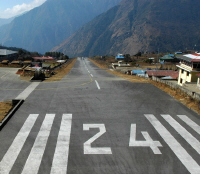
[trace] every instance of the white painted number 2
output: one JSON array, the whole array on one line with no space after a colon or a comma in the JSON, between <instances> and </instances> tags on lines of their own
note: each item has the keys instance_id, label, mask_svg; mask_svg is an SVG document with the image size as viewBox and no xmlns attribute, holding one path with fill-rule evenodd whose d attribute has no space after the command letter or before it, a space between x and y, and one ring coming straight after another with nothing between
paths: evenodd
<instances>
[{"instance_id":1,"label":"white painted number 2","mask_svg":"<svg viewBox=\"0 0 200 174\"><path fill-rule=\"evenodd\" d=\"M91 143L92 143L106 132L106 129L104 124L83 124L83 130L89 130L91 128L99 128L99 132L87 141L84 144L84 154L112 154L111 148L109 147L91 147Z\"/></svg>"},{"instance_id":2,"label":"white painted number 2","mask_svg":"<svg viewBox=\"0 0 200 174\"><path fill-rule=\"evenodd\" d=\"M145 139L145 141L137 141L136 138L136 124L131 124L130 138L129 145L131 147L150 147L154 153L155 154L162 154L159 149L158 147L162 147L161 143L158 141L153 141L149 134L147 133L149 132L141 132L143 136Z\"/></svg>"}]
</instances>

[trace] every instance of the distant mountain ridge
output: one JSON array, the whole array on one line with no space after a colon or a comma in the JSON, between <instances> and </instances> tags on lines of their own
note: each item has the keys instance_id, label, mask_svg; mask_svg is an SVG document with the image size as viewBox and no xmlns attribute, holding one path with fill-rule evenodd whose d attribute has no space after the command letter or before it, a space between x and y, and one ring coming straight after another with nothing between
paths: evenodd
<instances>
[{"instance_id":1,"label":"distant mountain ridge","mask_svg":"<svg viewBox=\"0 0 200 174\"><path fill-rule=\"evenodd\" d=\"M55 51L60 51L70 56L87 56L113 54L116 55L118 52L123 53L135 54L139 51L158 51L168 52L187 49L193 49L194 46L200 50L200 23L198 22L200 19L200 0L123 0L120 4L100 15L81 28L69 38L53 49Z\"/></svg>"},{"instance_id":2,"label":"distant mountain ridge","mask_svg":"<svg viewBox=\"0 0 200 174\"><path fill-rule=\"evenodd\" d=\"M65 39L67 38L77 30L84 24L88 22L96 16L104 12L119 3L121 0L67 0L47 0L44 4L30 11L23 15L16 18L9 24L0 28L0 42L7 46L14 46L23 48L32 51L36 51L42 53L48 51L53 47L61 43Z\"/></svg>"},{"instance_id":3,"label":"distant mountain ridge","mask_svg":"<svg viewBox=\"0 0 200 174\"><path fill-rule=\"evenodd\" d=\"M14 18L5 19L1 18L0 19L0 27L6 24L9 24Z\"/></svg>"}]
</instances>

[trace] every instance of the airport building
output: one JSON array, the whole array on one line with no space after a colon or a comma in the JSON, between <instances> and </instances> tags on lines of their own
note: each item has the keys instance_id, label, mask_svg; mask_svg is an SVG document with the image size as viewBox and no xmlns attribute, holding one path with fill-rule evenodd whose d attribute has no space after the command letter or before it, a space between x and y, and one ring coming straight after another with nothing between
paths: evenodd
<instances>
[{"instance_id":1,"label":"airport building","mask_svg":"<svg viewBox=\"0 0 200 174\"><path fill-rule=\"evenodd\" d=\"M178 84L182 86L187 83L197 83L198 76L197 76L200 72L200 53L193 53L195 54L191 54L181 55L177 57L180 59L180 64L176 66L179 68L179 73Z\"/></svg>"},{"instance_id":2,"label":"airport building","mask_svg":"<svg viewBox=\"0 0 200 174\"><path fill-rule=\"evenodd\" d=\"M4 60L8 60L13 61L16 57L17 59L17 53L19 52L5 49L0 49L0 61Z\"/></svg>"}]
</instances>

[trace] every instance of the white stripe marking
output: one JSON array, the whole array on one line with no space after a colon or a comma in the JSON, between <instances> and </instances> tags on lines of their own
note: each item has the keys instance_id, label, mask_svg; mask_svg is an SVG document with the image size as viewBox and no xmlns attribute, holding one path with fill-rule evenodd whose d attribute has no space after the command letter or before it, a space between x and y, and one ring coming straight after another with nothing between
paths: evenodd
<instances>
[{"instance_id":1,"label":"white stripe marking","mask_svg":"<svg viewBox=\"0 0 200 174\"><path fill-rule=\"evenodd\" d=\"M90 73L90 71L87 72Z\"/></svg>"},{"instance_id":2,"label":"white stripe marking","mask_svg":"<svg viewBox=\"0 0 200 174\"><path fill-rule=\"evenodd\" d=\"M9 173L17 158L28 136L38 116L38 114L30 114L28 118L27 119L19 132L15 138L13 142L9 148L7 152L4 156L0 164L0 173L3 174L7 174Z\"/></svg>"},{"instance_id":3,"label":"white stripe marking","mask_svg":"<svg viewBox=\"0 0 200 174\"><path fill-rule=\"evenodd\" d=\"M35 88L41 83L39 82L34 82L30 84L23 92L18 95L15 99L21 99L25 100L32 92L34 89L35 91Z\"/></svg>"},{"instance_id":4,"label":"white stripe marking","mask_svg":"<svg viewBox=\"0 0 200 174\"><path fill-rule=\"evenodd\" d=\"M5 77L10 71L7 73L6 73L0 77L1 78Z\"/></svg>"},{"instance_id":5,"label":"white stripe marking","mask_svg":"<svg viewBox=\"0 0 200 174\"><path fill-rule=\"evenodd\" d=\"M174 119L169 115L161 115L178 133L196 150L200 155L200 142L194 137L183 127Z\"/></svg>"},{"instance_id":6,"label":"white stripe marking","mask_svg":"<svg viewBox=\"0 0 200 174\"><path fill-rule=\"evenodd\" d=\"M97 81L95 80L97 88L100 90L100 87Z\"/></svg>"},{"instance_id":7,"label":"white stripe marking","mask_svg":"<svg viewBox=\"0 0 200 174\"><path fill-rule=\"evenodd\" d=\"M56 114L46 114L46 116L43 122L39 132L37 136L34 144L32 148L30 153L23 170L22 173L23 174L37 174L39 169L40 164L43 156L46 145L50 132L53 122L55 115Z\"/></svg>"},{"instance_id":8,"label":"white stripe marking","mask_svg":"<svg viewBox=\"0 0 200 174\"><path fill-rule=\"evenodd\" d=\"M91 77L93 77L92 73L91 75L90 73Z\"/></svg>"},{"instance_id":9,"label":"white stripe marking","mask_svg":"<svg viewBox=\"0 0 200 174\"><path fill-rule=\"evenodd\" d=\"M193 121L185 115L178 115L179 118L183 121L195 131L199 134L200 134L200 126L198 125Z\"/></svg>"},{"instance_id":10,"label":"white stripe marking","mask_svg":"<svg viewBox=\"0 0 200 174\"><path fill-rule=\"evenodd\" d=\"M53 162L51 170L51 174L66 174L67 172L68 158L69 150L70 138L71 130L72 118L72 114L63 114L61 125L58 137L57 142L56 148L53 160Z\"/></svg>"},{"instance_id":11,"label":"white stripe marking","mask_svg":"<svg viewBox=\"0 0 200 174\"><path fill-rule=\"evenodd\" d=\"M187 152L181 145L171 134L157 119L154 115L150 114L145 114L145 116L154 127L160 135L168 145L178 158L191 174L199 174L200 172L200 167L197 163Z\"/></svg>"}]
</instances>

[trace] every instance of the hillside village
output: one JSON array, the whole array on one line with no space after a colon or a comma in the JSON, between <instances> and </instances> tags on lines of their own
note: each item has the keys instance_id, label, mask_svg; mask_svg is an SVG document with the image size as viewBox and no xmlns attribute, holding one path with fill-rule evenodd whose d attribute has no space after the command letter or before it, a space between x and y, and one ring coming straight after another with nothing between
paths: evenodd
<instances>
[{"instance_id":1,"label":"hillside village","mask_svg":"<svg viewBox=\"0 0 200 174\"><path fill-rule=\"evenodd\" d=\"M139 53L131 57L129 54L118 54L110 60L112 68L118 71L121 71L126 74L149 78L158 78L162 80L167 80L177 84L181 86L192 86L196 85L196 89L193 89L198 92L197 89L200 89L200 53L193 51L189 51L185 52L176 52L173 54L163 54L165 53L155 54L156 53L149 54ZM70 58L61 53L54 53L54 58L53 56L48 56L53 54L53 53L48 52L44 55L39 55L35 56L35 54L27 56L26 52L21 51L14 51L7 49L0 49L0 67L15 67L19 68L18 74L22 76L33 76L37 72L43 72L45 75L45 77L49 77L52 73L52 70L66 62ZM98 58L104 62L107 56L102 56Z\"/></svg>"},{"instance_id":2,"label":"hillside village","mask_svg":"<svg viewBox=\"0 0 200 174\"><path fill-rule=\"evenodd\" d=\"M36 80L43 80L50 77L54 74L54 70L59 67L66 63L68 61L69 57L61 53L55 52L57 53L52 53L46 52L44 56L37 54L39 53L31 53L24 51L23 52L20 48L18 51L15 51L7 49L0 49L0 67L2 67L19 68L19 69L16 73L23 77L29 77Z\"/></svg>"},{"instance_id":3,"label":"hillside village","mask_svg":"<svg viewBox=\"0 0 200 174\"><path fill-rule=\"evenodd\" d=\"M132 75L158 81L162 83L166 84L175 89L180 89L186 93L190 96L200 101L200 64L199 66L200 60L200 53L195 51L187 51L185 52L176 52L173 54L165 54L161 53L157 54L144 54L132 56L128 55L118 54L114 57L104 56L94 57L93 59L101 63L106 63L111 68L116 71L118 71L125 74Z\"/></svg>"}]
</instances>

